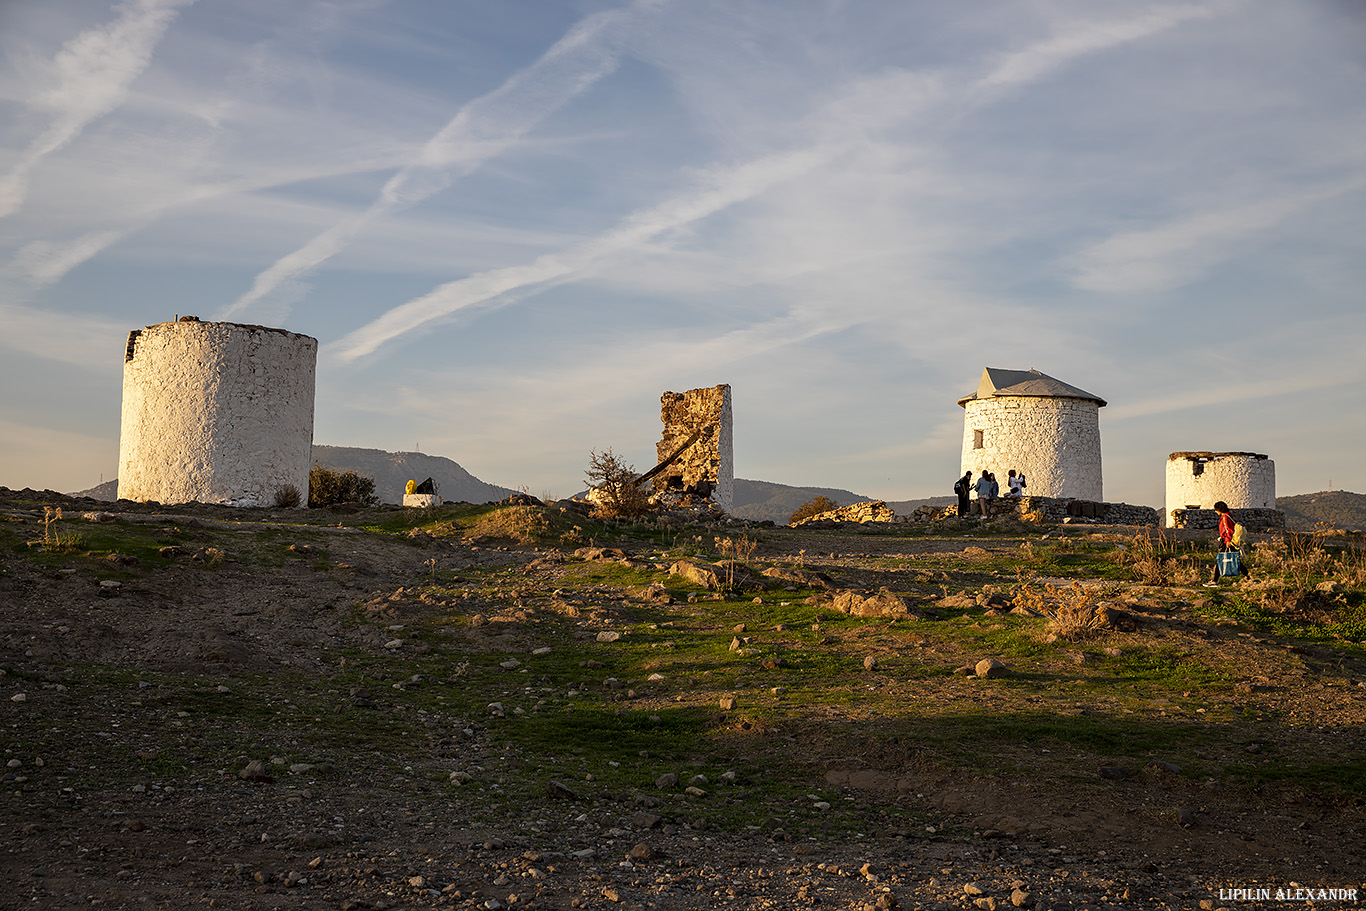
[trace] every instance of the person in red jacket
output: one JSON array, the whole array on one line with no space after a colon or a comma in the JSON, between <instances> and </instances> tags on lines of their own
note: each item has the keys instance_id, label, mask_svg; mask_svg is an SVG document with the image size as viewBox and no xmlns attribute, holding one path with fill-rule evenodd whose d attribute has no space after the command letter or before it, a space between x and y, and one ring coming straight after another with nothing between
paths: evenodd
<instances>
[{"instance_id":1,"label":"person in red jacket","mask_svg":"<svg viewBox=\"0 0 1366 911\"><path fill-rule=\"evenodd\" d=\"M1234 541L1236 524L1225 501L1219 501L1214 504L1214 509L1218 515L1218 552L1238 551ZM1220 576L1219 571L1219 565L1216 559L1213 580L1206 585L1217 585Z\"/></svg>"}]
</instances>

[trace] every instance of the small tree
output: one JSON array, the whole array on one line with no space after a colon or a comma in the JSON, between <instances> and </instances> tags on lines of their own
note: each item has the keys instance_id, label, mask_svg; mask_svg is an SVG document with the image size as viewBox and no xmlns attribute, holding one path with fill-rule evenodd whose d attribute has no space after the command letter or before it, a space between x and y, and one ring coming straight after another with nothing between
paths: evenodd
<instances>
[{"instance_id":1,"label":"small tree","mask_svg":"<svg viewBox=\"0 0 1366 911\"><path fill-rule=\"evenodd\" d=\"M823 495L819 495L800 506L789 518L788 525L796 524L800 521L838 508L838 504L833 500Z\"/></svg>"},{"instance_id":2,"label":"small tree","mask_svg":"<svg viewBox=\"0 0 1366 911\"><path fill-rule=\"evenodd\" d=\"M375 481L350 470L339 472L314 463L309 475L309 507L317 507L353 503L367 506L377 504L378 500L374 493Z\"/></svg>"},{"instance_id":3,"label":"small tree","mask_svg":"<svg viewBox=\"0 0 1366 911\"><path fill-rule=\"evenodd\" d=\"M633 466L627 465L608 448L602 452L590 451L590 464L586 476L595 504L593 515L599 518L628 518L641 515L649 511L648 495L637 482L639 476L634 471Z\"/></svg>"}]
</instances>

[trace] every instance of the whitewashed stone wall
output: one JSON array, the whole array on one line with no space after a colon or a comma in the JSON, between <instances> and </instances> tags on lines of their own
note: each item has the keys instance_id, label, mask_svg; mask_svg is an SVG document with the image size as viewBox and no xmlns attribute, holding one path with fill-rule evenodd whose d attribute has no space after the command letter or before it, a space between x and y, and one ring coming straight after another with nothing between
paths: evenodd
<instances>
[{"instance_id":1,"label":"whitewashed stone wall","mask_svg":"<svg viewBox=\"0 0 1366 911\"><path fill-rule=\"evenodd\" d=\"M1099 404L1092 400L1068 397L1003 395L966 402L962 456L959 472L972 471L974 484L983 470L991 471L996 477L1002 497L1008 493L1007 476L1010 469L1025 473L1027 495L1103 502L1101 448L1099 426ZM981 435L981 448L976 447L978 431Z\"/></svg>"},{"instance_id":2,"label":"whitewashed stone wall","mask_svg":"<svg viewBox=\"0 0 1366 911\"><path fill-rule=\"evenodd\" d=\"M272 506L277 490L286 485L297 487L306 504L312 440L317 342L311 337L260 326L184 320L156 325L129 334L124 370L118 492L120 498L167 503L197 501L246 506Z\"/></svg>"},{"instance_id":3,"label":"whitewashed stone wall","mask_svg":"<svg viewBox=\"0 0 1366 911\"><path fill-rule=\"evenodd\" d=\"M1212 509L1215 502L1222 500L1232 509L1275 509L1275 462L1263 455L1247 452L1179 452L1170 454L1166 467L1165 525L1174 526L1173 511L1190 509Z\"/></svg>"},{"instance_id":4,"label":"whitewashed stone wall","mask_svg":"<svg viewBox=\"0 0 1366 911\"><path fill-rule=\"evenodd\" d=\"M664 392L661 398L661 420L664 425L662 439L657 445L657 457L661 462L678 450L694 432L705 428L705 432L678 459L653 478L653 489L658 494L670 490L696 491L708 496L713 504L728 513L733 512L734 482L731 390L728 384L690 390L684 393Z\"/></svg>"}]
</instances>

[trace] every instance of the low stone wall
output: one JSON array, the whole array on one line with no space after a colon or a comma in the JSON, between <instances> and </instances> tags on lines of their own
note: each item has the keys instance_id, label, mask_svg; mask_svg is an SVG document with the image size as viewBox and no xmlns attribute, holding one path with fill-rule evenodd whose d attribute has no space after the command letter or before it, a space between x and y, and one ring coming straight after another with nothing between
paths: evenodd
<instances>
[{"instance_id":1,"label":"low stone wall","mask_svg":"<svg viewBox=\"0 0 1366 911\"><path fill-rule=\"evenodd\" d=\"M1259 508L1240 508L1229 510L1235 522L1254 532L1284 531L1285 527L1285 513L1277 509ZM1191 529L1216 529L1218 524L1218 513L1212 509L1172 509L1169 527Z\"/></svg>"},{"instance_id":2,"label":"low stone wall","mask_svg":"<svg viewBox=\"0 0 1366 911\"><path fill-rule=\"evenodd\" d=\"M1061 522L1067 519L1086 519L1111 525L1159 525L1161 516L1155 508L1119 503L1108 503L1068 498L1028 496L1023 498L999 497L989 505L988 516L1022 516L1029 513L1041 513L1045 522ZM911 520L917 522L939 521L957 517L957 505L945 507L920 507L911 515ZM980 516L978 501L970 501L971 515Z\"/></svg>"},{"instance_id":3,"label":"low stone wall","mask_svg":"<svg viewBox=\"0 0 1366 911\"><path fill-rule=\"evenodd\" d=\"M839 522L854 522L858 523L879 522L893 523L907 521L907 517L900 517L883 501L864 501L821 513L795 523L797 526L818 522L828 523Z\"/></svg>"}]
</instances>

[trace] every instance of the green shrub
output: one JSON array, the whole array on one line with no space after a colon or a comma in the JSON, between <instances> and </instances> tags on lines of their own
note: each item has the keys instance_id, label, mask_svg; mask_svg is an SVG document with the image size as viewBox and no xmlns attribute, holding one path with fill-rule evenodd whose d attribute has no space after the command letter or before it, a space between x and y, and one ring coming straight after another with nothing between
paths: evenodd
<instances>
[{"instance_id":1,"label":"green shrub","mask_svg":"<svg viewBox=\"0 0 1366 911\"><path fill-rule=\"evenodd\" d=\"M838 508L838 504L833 500L823 495L819 495L800 506L789 518L788 524L795 524L800 521Z\"/></svg>"},{"instance_id":2,"label":"green shrub","mask_svg":"<svg viewBox=\"0 0 1366 911\"><path fill-rule=\"evenodd\" d=\"M365 505L374 505L379 501L374 493L375 481L371 478L365 477L351 470L339 472L314 463L309 475L309 507L318 507L350 503Z\"/></svg>"}]
</instances>

